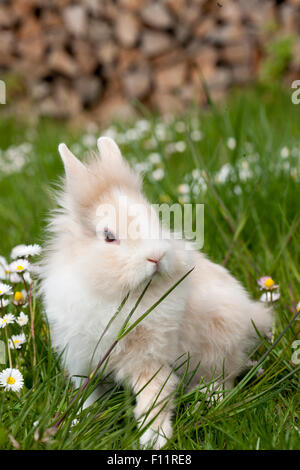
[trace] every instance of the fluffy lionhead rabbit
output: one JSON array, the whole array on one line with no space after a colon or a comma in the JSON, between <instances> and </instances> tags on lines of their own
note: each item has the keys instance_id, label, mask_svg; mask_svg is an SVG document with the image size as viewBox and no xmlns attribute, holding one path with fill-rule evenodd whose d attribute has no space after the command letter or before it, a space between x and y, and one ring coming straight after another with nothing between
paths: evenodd
<instances>
[{"instance_id":1,"label":"fluffy lionhead rabbit","mask_svg":"<svg viewBox=\"0 0 300 470\"><path fill-rule=\"evenodd\" d=\"M153 215L150 204L142 195L140 178L129 168L116 143L108 137L101 137L98 141L100 156L96 155L85 164L81 163L64 144L60 144L59 151L64 164L66 176L63 190L58 197L60 209L54 212L49 228L50 237L44 258L41 287L55 349L61 353L70 376L87 376L115 339L130 311L148 282L152 280L131 321L136 320L194 266L193 271L134 329L118 343L109 358L107 369L117 381L129 383L136 394L135 417L145 430L141 438L141 445L161 448L172 435L172 397L179 376L171 370L177 358L189 355L191 370L199 366L190 386L195 386L202 380L208 381L213 377L222 377L226 389L231 388L235 377L245 368L248 352L259 339L253 323L263 336L269 331L272 313L261 304L250 299L241 285L226 269L210 261L200 252L185 249L185 242L167 237L148 237L149 215L153 229L160 230L159 217ZM133 237L123 231L130 221L130 209L137 205L144 208L143 215L139 220L138 236ZM129 291L130 295L123 309L113 321L93 354L101 334ZM115 216L99 216L99 207L113 208ZM90 404L100 396L101 391L96 389L85 404ZM80 386L80 378L74 377L75 386Z\"/></svg>"}]
</instances>

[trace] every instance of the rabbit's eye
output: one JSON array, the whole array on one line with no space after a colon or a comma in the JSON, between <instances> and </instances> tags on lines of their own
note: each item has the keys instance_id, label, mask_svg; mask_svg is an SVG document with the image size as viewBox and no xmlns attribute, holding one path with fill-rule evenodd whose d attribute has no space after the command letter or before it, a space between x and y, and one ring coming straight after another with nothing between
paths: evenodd
<instances>
[{"instance_id":1,"label":"rabbit's eye","mask_svg":"<svg viewBox=\"0 0 300 470\"><path fill-rule=\"evenodd\" d=\"M116 236L108 229L106 228L105 227L104 232L105 241L109 243L116 242L117 240Z\"/></svg>"}]
</instances>

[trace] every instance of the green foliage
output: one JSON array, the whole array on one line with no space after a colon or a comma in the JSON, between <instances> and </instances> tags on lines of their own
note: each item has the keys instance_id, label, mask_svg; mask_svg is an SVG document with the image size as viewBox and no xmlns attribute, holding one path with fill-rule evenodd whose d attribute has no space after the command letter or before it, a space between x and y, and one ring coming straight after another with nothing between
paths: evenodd
<instances>
[{"instance_id":1,"label":"green foliage","mask_svg":"<svg viewBox=\"0 0 300 470\"><path fill-rule=\"evenodd\" d=\"M289 64L293 57L292 49L297 37L293 35L286 35L282 36L276 37L268 42L266 48L266 55L261 72L261 78L262 82L271 84L275 81L279 81L283 79L284 74L286 71Z\"/></svg>"}]
</instances>

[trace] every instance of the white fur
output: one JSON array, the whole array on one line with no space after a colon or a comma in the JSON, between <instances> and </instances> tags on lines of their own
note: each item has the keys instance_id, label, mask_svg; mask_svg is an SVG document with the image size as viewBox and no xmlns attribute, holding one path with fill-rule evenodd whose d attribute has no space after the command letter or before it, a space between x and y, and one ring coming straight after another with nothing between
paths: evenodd
<instances>
[{"instance_id":1,"label":"white fur","mask_svg":"<svg viewBox=\"0 0 300 470\"><path fill-rule=\"evenodd\" d=\"M150 278L152 283L131 320L133 322L152 305L194 265L194 270L142 323L119 343L110 356L107 372L112 372L117 381L128 381L137 395L135 415L139 423L144 426L157 415L156 419L141 437L141 444L161 448L171 436L172 396L179 378L171 370L178 356L191 354L191 369L201 363L191 385L196 386L203 377L208 381L214 376L221 376L225 369L225 386L230 389L234 379L246 365L247 352L258 340L251 322L251 318L262 333L266 334L271 322L271 313L261 305L251 300L240 284L223 268L211 262L201 253L184 250L184 242L169 240L130 239L121 239L119 244L108 244L96 234L96 204L109 202L117 206L120 196L128 196L129 204L140 203L150 207L139 191L133 176L123 160L116 144L110 138L100 138L98 144L102 159L84 167L63 145L59 147L66 170L66 191L60 195L59 202L62 208L54 214L49 226L50 236L41 273L41 286L46 312L50 323L53 345L58 352L63 352L63 361L70 375L86 375L93 369L115 339L127 316ZM91 365L91 358L100 336L128 291L130 296L124 308L101 340ZM147 260L154 257L161 258L158 272L154 263ZM97 398L97 391L88 403ZM102 188L97 193L97 185ZM159 226L158 218L155 223Z\"/></svg>"}]
</instances>

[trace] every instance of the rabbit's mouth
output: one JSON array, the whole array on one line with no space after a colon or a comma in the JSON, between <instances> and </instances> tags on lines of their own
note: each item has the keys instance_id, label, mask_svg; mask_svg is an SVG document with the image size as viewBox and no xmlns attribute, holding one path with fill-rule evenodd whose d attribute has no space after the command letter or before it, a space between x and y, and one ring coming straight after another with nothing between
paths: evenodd
<instances>
[{"instance_id":1,"label":"rabbit's mouth","mask_svg":"<svg viewBox=\"0 0 300 470\"><path fill-rule=\"evenodd\" d=\"M161 260L153 265L152 270L150 277L155 279L164 277L169 273L168 268L165 261L163 260Z\"/></svg>"},{"instance_id":2,"label":"rabbit's mouth","mask_svg":"<svg viewBox=\"0 0 300 470\"><path fill-rule=\"evenodd\" d=\"M155 277L159 274L161 274L164 270L162 261L158 260L147 259L151 270L150 276L151 278Z\"/></svg>"}]
</instances>

